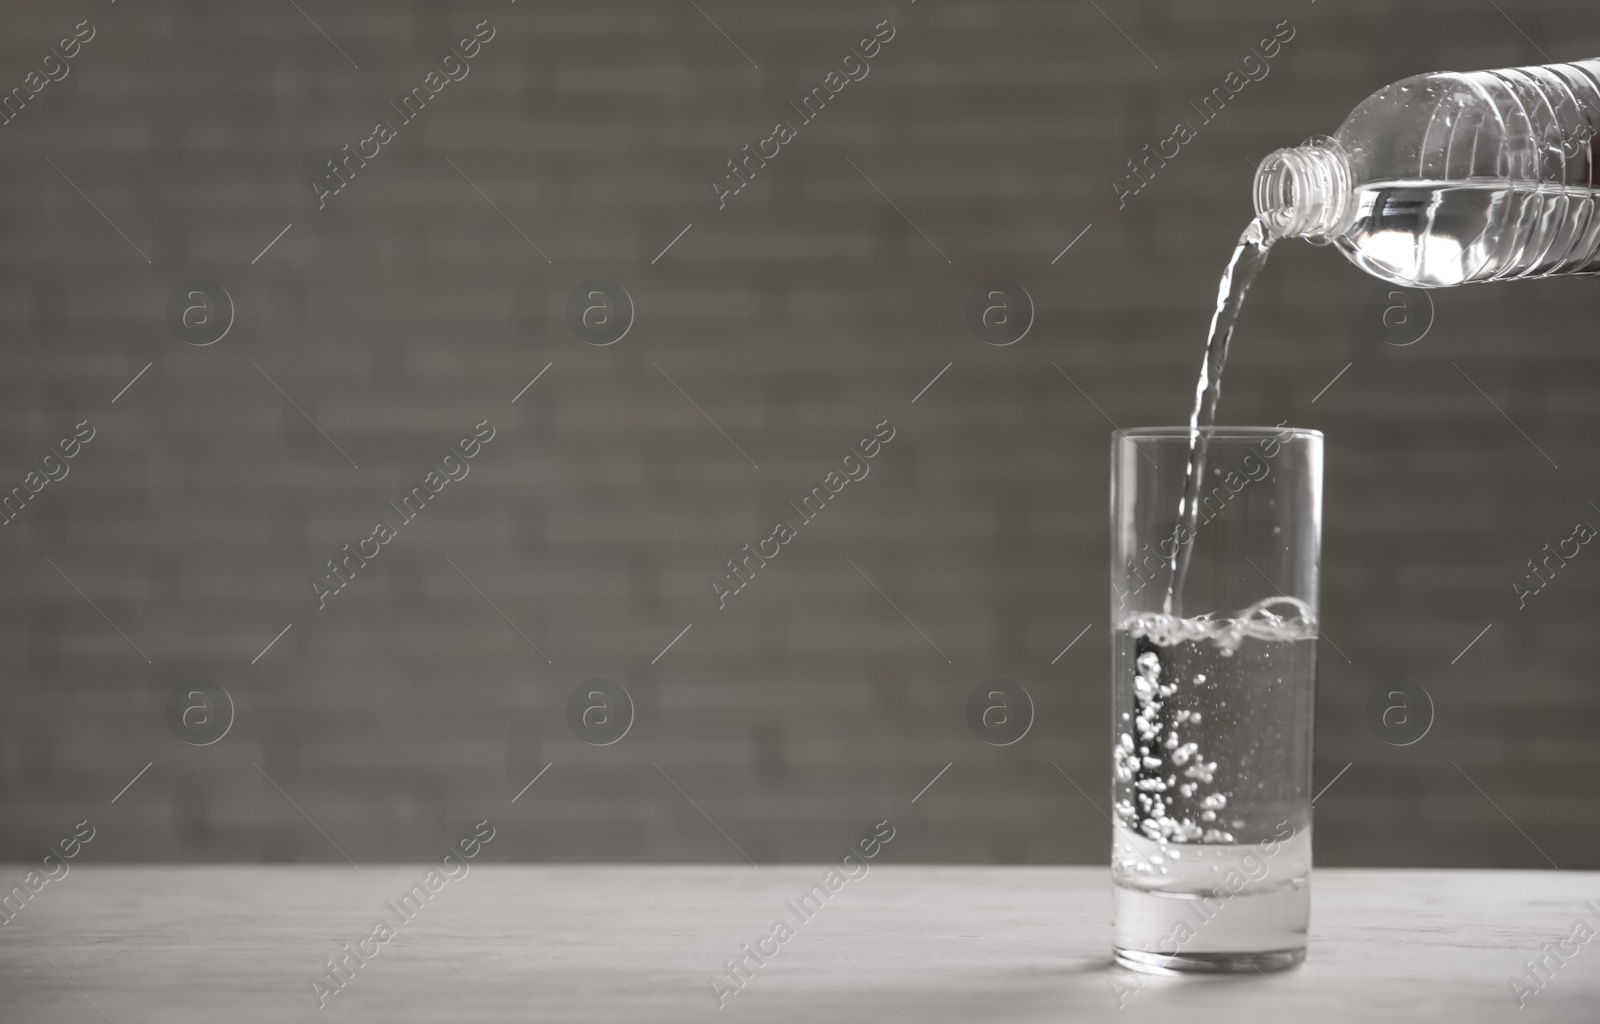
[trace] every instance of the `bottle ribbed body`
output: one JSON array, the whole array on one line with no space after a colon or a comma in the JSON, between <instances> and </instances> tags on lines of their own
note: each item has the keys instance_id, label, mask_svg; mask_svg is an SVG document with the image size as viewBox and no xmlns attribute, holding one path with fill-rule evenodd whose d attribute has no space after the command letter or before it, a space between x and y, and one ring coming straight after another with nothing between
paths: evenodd
<instances>
[{"instance_id":1,"label":"bottle ribbed body","mask_svg":"<svg viewBox=\"0 0 1600 1024\"><path fill-rule=\"evenodd\" d=\"M1503 269L1494 275L1495 279L1600 272L1600 59L1580 63L1511 69L1482 74L1498 83L1506 95L1502 102L1509 125L1515 124L1517 130L1507 134L1530 148L1521 158L1538 172L1543 202L1523 204L1520 217L1506 219L1497 242L1504 254Z\"/></svg>"}]
</instances>

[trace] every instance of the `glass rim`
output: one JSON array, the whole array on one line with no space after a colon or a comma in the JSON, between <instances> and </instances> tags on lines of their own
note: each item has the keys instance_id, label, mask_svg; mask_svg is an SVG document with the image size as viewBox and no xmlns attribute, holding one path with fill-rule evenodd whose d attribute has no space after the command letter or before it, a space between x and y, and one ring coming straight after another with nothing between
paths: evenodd
<instances>
[{"instance_id":1,"label":"glass rim","mask_svg":"<svg viewBox=\"0 0 1600 1024\"><path fill-rule=\"evenodd\" d=\"M1285 439L1324 439L1323 433L1318 430L1306 428L1267 426L1224 426L1200 428L1199 432L1211 440L1254 440L1266 438ZM1191 436L1191 427L1185 425L1126 428L1118 428L1112 432L1112 438L1136 441L1160 441L1178 438L1188 440Z\"/></svg>"}]
</instances>

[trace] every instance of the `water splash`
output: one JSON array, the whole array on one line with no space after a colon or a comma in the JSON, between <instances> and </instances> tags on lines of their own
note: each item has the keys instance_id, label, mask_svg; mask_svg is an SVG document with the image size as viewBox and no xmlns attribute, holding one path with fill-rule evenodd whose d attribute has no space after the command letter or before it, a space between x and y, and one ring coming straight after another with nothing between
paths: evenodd
<instances>
[{"instance_id":1,"label":"water splash","mask_svg":"<svg viewBox=\"0 0 1600 1024\"><path fill-rule=\"evenodd\" d=\"M1315 639L1319 633L1316 618L1306 601L1294 597L1277 596L1264 599L1233 615L1221 618L1205 615L1188 619L1154 612L1135 614L1115 627L1164 648L1187 642L1209 641L1212 645L1228 653L1235 652L1246 636L1268 642L1278 642ZM1285 613L1274 612L1272 608L1285 605L1290 609Z\"/></svg>"}]
</instances>

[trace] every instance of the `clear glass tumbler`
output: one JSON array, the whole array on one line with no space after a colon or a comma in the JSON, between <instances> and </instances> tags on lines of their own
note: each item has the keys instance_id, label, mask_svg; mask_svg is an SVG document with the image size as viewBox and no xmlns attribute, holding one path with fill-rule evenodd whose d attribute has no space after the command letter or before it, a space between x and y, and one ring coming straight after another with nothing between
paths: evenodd
<instances>
[{"instance_id":1,"label":"clear glass tumbler","mask_svg":"<svg viewBox=\"0 0 1600 1024\"><path fill-rule=\"evenodd\" d=\"M1312 755L1320 544L1323 437L1319 432L1282 427L1217 427L1202 431L1205 455L1190 515L1184 498L1191 448L1189 427L1119 430L1112 437L1111 532L1114 956L1123 966L1152 973L1253 971L1289 967L1304 959L1309 911Z\"/></svg>"}]
</instances>

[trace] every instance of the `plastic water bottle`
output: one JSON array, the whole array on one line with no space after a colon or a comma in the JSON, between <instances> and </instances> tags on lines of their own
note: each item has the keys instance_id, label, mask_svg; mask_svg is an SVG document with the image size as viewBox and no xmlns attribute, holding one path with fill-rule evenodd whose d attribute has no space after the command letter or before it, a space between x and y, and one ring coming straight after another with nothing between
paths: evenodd
<instances>
[{"instance_id":1,"label":"plastic water bottle","mask_svg":"<svg viewBox=\"0 0 1600 1024\"><path fill-rule=\"evenodd\" d=\"M1600 273L1600 58L1574 63L1467 73L1436 73L1409 78L1382 89L1355 108L1333 138L1322 137L1271 154L1259 167L1255 181L1255 208L1269 238L1299 237L1338 247L1352 262L1379 278L1401 285L1439 287L1482 281Z\"/></svg>"}]
</instances>

